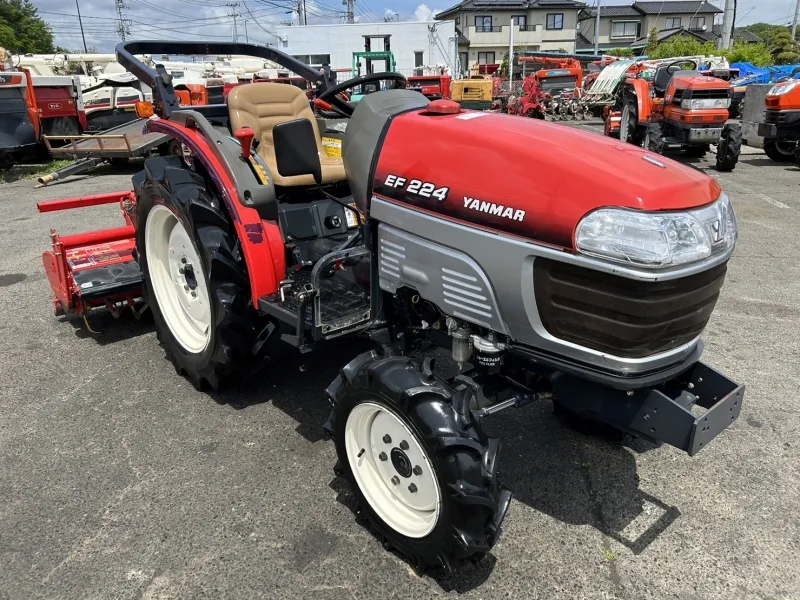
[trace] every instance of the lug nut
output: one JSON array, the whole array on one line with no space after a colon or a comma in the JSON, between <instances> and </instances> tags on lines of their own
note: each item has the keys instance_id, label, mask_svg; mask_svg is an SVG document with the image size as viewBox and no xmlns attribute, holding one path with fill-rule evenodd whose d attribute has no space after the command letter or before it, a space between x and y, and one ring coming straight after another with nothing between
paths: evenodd
<instances>
[{"instance_id":1,"label":"lug nut","mask_svg":"<svg viewBox=\"0 0 800 600\"><path fill-rule=\"evenodd\" d=\"M196 291L192 291L191 294L192 297L196 297L197 295Z\"/></svg>"},{"instance_id":2,"label":"lug nut","mask_svg":"<svg viewBox=\"0 0 800 600\"><path fill-rule=\"evenodd\" d=\"M409 492L412 493L416 493L417 491L417 486L413 483L411 483L408 487Z\"/></svg>"},{"instance_id":3,"label":"lug nut","mask_svg":"<svg viewBox=\"0 0 800 600\"><path fill-rule=\"evenodd\" d=\"M184 289L185 291L189 291L189 287L188 285L184 285Z\"/></svg>"},{"instance_id":4,"label":"lug nut","mask_svg":"<svg viewBox=\"0 0 800 600\"><path fill-rule=\"evenodd\" d=\"M186 267L181 266L178 270L180 274L184 274L186 269L184 268Z\"/></svg>"},{"instance_id":5,"label":"lug nut","mask_svg":"<svg viewBox=\"0 0 800 600\"><path fill-rule=\"evenodd\" d=\"M422 474L422 470L420 466L418 466L418 465L414 467L413 470L414 475L419 476Z\"/></svg>"},{"instance_id":6,"label":"lug nut","mask_svg":"<svg viewBox=\"0 0 800 600\"><path fill-rule=\"evenodd\" d=\"M391 437L387 434L385 435L384 435L382 439L385 444L390 444L392 440L391 441Z\"/></svg>"},{"instance_id":7,"label":"lug nut","mask_svg":"<svg viewBox=\"0 0 800 600\"><path fill-rule=\"evenodd\" d=\"M186 257L181 257L181 262L185 264L186 262L187 264L187 260Z\"/></svg>"},{"instance_id":8,"label":"lug nut","mask_svg":"<svg viewBox=\"0 0 800 600\"><path fill-rule=\"evenodd\" d=\"M395 476L393 476L391 480L394 485L398 485L400 482L399 477Z\"/></svg>"},{"instance_id":9,"label":"lug nut","mask_svg":"<svg viewBox=\"0 0 800 600\"><path fill-rule=\"evenodd\" d=\"M387 456L384 452L381 452L379 455L379 459L382 461L386 461L388 457Z\"/></svg>"},{"instance_id":10,"label":"lug nut","mask_svg":"<svg viewBox=\"0 0 800 600\"><path fill-rule=\"evenodd\" d=\"M407 441L403 440L402 440L399 445L400 449L403 450L408 450L409 448Z\"/></svg>"}]
</instances>

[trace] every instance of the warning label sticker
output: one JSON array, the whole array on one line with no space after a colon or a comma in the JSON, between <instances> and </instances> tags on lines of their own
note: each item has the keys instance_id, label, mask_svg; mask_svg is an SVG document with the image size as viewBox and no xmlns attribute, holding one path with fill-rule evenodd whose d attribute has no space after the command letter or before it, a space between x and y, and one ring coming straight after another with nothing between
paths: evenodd
<instances>
[{"instance_id":1,"label":"warning label sticker","mask_svg":"<svg viewBox=\"0 0 800 600\"><path fill-rule=\"evenodd\" d=\"M341 139L326 137L322 137L322 144L326 154L329 157L342 157L342 141Z\"/></svg>"}]
</instances>

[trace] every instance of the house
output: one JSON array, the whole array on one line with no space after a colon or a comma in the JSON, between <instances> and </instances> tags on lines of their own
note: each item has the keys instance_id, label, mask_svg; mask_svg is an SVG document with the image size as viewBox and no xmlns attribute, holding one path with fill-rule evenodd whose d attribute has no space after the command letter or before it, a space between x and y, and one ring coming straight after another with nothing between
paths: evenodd
<instances>
[{"instance_id":1,"label":"house","mask_svg":"<svg viewBox=\"0 0 800 600\"><path fill-rule=\"evenodd\" d=\"M724 11L706 1L662 0L664 1L636 1L628 5L600 5L599 51L604 51L609 49L630 47L636 50L646 47L648 36L654 27L659 33L659 41L664 41L676 35L691 35L702 41L716 41L720 36L720 29L714 26L715 17ZM594 53L595 40L596 8L585 8L579 16L578 33L576 47L578 53Z\"/></svg>"},{"instance_id":2,"label":"house","mask_svg":"<svg viewBox=\"0 0 800 600\"><path fill-rule=\"evenodd\" d=\"M585 9L585 3L574 0L464 0L458 4L436 14L435 20L454 20L459 38L459 56L462 72L468 72L476 64L499 64L508 53L512 26L515 51L556 51L574 53L579 13Z\"/></svg>"}]
</instances>

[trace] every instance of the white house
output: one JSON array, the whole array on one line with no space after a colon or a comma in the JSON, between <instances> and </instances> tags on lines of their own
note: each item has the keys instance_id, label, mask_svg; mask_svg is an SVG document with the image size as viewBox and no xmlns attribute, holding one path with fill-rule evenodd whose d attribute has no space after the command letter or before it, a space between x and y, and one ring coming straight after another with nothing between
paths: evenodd
<instances>
[{"instance_id":1,"label":"white house","mask_svg":"<svg viewBox=\"0 0 800 600\"><path fill-rule=\"evenodd\" d=\"M334 69L352 68L353 52L364 52L366 36L370 36L370 51L383 51L385 39L396 61L396 70L405 75L413 75L415 70L443 66L453 69L457 62L457 42L454 21L409 21L405 22L390 22L296 26L277 26L276 33L281 40L278 48L311 65L321 65L327 62ZM384 70L381 63L375 70Z\"/></svg>"}]
</instances>

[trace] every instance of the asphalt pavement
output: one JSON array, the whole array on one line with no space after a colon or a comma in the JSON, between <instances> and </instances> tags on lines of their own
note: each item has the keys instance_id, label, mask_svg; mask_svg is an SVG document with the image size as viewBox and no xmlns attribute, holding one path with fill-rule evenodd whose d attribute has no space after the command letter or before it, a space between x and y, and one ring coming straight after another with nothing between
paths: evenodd
<instances>
[{"instance_id":1,"label":"asphalt pavement","mask_svg":"<svg viewBox=\"0 0 800 600\"><path fill-rule=\"evenodd\" d=\"M303 357L287 346L260 376L214 397L196 391L170 367L157 343L151 319L113 318L106 313L90 316L98 335L88 334L80 321L53 317L49 288L40 260L51 226L66 234L121 224L115 206L39 215L34 203L47 199L128 189L132 172L102 172L35 191L30 180L0 185L0 575L0 599L188 599L311 598L315 600L427 599L461 594L462 598L800 600L800 241L800 168L773 163L757 150L748 150L733 174L716 174L705 159L691 162L718 179L733 201L740 222L740 238L718 306L706 333L705 361L748 386L741 418L693 459L668 446L655 448L630 439L601 438L569 430L544 403L488 418L489 433L505 438L500 457L501 480L515 496L500 542L485 561L454 576L417 576L358 523L347 506L347 493L332 472L336 453L321 431L328 411L323 391L341 366L365 347L354 340Z\"/></svg>"}]
</instances>

